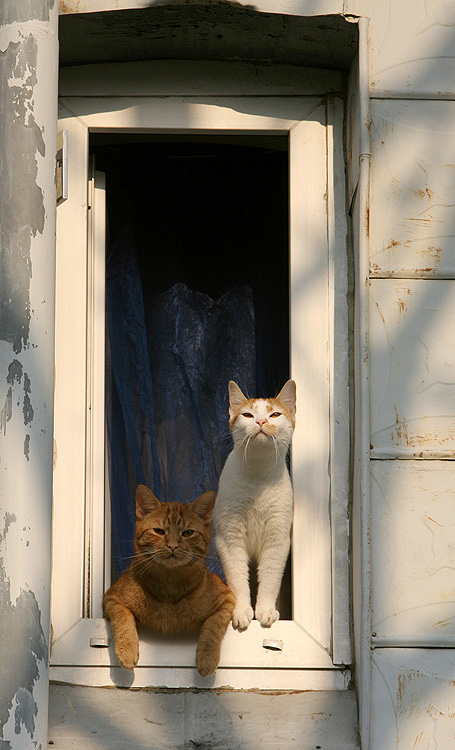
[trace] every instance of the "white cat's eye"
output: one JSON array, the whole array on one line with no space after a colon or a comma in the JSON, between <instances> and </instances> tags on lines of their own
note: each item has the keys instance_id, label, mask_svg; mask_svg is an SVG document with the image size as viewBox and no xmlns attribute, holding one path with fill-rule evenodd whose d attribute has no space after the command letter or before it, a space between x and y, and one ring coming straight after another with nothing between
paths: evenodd
<instances>
[{"instance_id":1,"label":"white cat's eye","mask_svg":"<svg viewBox=\"0 0 455 750\"><path fill-rule=\"evenodd\" d=\"M154 528L153 531L158 535L164 535L165 533L164 529L158 528Z\"/></svg>"},{"instance_id":2,"label":"white cat's eye","mask_svg":"<svg viewBox=\"0 0 455 750\"><path fill-rule=\"evenodd\" d=\"M274 418L281 416L281 413L279 412L275 412L270 415L270 416Z\"/></svg>"},{"instance_id":3,"label":"white cat's eye","mask_svg":"<svg viewBox=\"0 0 455 750\"><path fill-rule=\"evenodd\" d=\"M194 531L191 529L187 529L182 532L182 537L188 537L193 535Z\"/></svg>"},{"instance_id":4,"label":"white cat's eye","mask_svg":"<svg viewBox=\"0 0 455 750\"><path fill-rule=\"evenodd\" d=\"M253 418L253 414L249 413L242 413L242 416L245 417L249 418Z\"/></svg>"}]
</instances>

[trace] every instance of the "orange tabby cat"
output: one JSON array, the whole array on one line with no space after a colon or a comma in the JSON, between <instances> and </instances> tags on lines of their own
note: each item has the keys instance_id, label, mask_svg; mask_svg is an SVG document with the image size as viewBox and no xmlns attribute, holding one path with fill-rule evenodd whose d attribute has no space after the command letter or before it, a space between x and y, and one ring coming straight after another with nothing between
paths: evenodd
<instances>
[{"instance_id":1,"label":"orange tabby cat","mask_svg":"<svg viewBox=\"0 0 455 750\"><path fill-rule=\"evenodd\" d=\"M136 492L136 525L135 544L136 554L130 566L110 588L103 597L103 612L110 621L115 641L115 652L122 667L133 670L140 656L136 622L166 633L189 631L201 626L196 655L196 663L199 673L204 677L214 672L219 662L221 641L232 615L235 603L234 595L218 576L208 571L204 563L209 544L209 527L216 496L214 492L206 492L191 504L161 503L146 486L139 485Z\"/></svg>"}]
</instances>

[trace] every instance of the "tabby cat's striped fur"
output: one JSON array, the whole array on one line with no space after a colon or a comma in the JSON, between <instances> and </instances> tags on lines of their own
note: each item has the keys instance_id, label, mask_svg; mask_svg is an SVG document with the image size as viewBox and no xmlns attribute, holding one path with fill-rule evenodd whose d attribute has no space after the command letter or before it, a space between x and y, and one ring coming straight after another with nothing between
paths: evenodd
<instances>
[{"instance_id":1,"label":"tabby cat's striped fur","mask_svg":"<svg viewBox=\"0 0 455 750\"><path fill-rule=\"evenodd\" d=\"M177 503L161 503L145 485L139 485L136 494L136 512L137 518L135 540L136 554L130 566L105 594L103 601L104 614L110 621L115 641L115 652L122 667L133 670L139 659L139 645L136 627L137 622L165 633L176 633L200 628L195 664L200 674L204 677L214 672L219 662L221 642L235 605L234 595L218 576L208 571L204 563L209 544L209 527L215 500L215 492L207 492L189 505Z\"/></svg>"}]
</instances>

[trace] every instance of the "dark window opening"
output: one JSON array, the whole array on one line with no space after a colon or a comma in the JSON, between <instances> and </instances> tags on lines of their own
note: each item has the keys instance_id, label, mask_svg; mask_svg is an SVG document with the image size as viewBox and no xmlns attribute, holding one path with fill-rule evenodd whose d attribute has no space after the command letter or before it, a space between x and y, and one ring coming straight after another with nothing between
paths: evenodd
<instances>
[{"instance_id":1,"label":"dark window opening","mask_svg":"<svg viewBox=\"0 0 455 750\"><path fill-rule=\"evenodd\" d=\"M218 477L232 444L228 426L228 381L233 378L249 396L274 396L289 376L289 193L288 137L244 135L229 136L93 134L90 148L96 159L96 168L106 173L107 217L106 279L106 410L112 526L113 580L127 567L133 550L135 489L138 482L146 483L162 501L190 501L208 489L216 490ZM283 620L291 618L290 567L288 563L279 604ZM221 573L214 549L209 552L208 567Z\"/></svg>"}]
</instances>

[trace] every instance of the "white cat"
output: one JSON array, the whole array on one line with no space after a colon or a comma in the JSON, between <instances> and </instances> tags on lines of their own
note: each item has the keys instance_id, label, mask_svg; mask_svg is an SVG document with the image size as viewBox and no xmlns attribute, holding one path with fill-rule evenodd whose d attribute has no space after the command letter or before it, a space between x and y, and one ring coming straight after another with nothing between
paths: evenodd
<instances>
[{"instance_id":1,"label":"white cat","mask_svg":"<svg viewBox=\"0 0 455 750\"><path fill-rule=\"evenodd\" d=\"M263 626L269 626L279 618L276 603L289 550L293 505L293 491L286 463L286 455L291 442L295 421L296 387L293 380L288 380L276 398L264 399L247 399L233 380L229 382L230 416L230 427L234 442L234 448L228 457L220 477L214 516L216 546L228 584L237 599L233 617L233 626L239 629L246 629L253 618L249 582L249 563L252 559L257 563L258 583L255 617Z\"/></svg>"}]
</instances>

